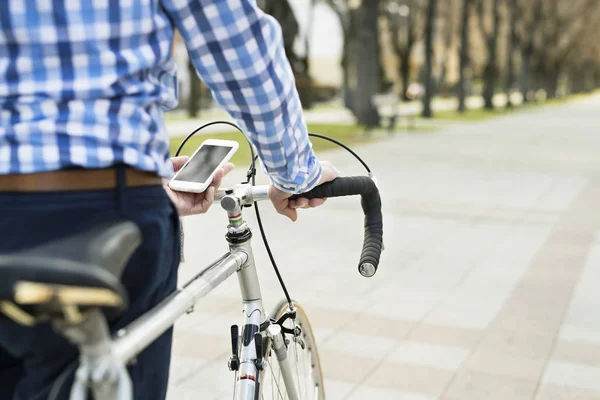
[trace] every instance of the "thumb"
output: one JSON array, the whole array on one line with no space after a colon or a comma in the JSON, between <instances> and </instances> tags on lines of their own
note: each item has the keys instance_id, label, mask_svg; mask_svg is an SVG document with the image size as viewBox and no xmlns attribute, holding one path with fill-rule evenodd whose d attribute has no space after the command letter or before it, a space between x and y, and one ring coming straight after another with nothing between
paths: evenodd
<instances>
[{"instance_id":1,"label":"thumb","mask_svg":"<svg viewBox=\"0 0 600 400\"><path fill-rule=\"evenodd\" d=\"M189 159L189 157L187 156L179 156L177 157L173 157L170 159L173 165L174 171L176 172L180 170L185 164Z\"/></svg>"},{"instance_id":2,"label":"thumb","mask_svg":"<svg viewBox=\"0 0 600 400\"><path fill-rule=\"evenodd\" d=\"M284 209L282 209L280 213L285 216L288 217L291 221L296 222L297 218L297 210L286 206Z\"/></svg>"}]
</instances>

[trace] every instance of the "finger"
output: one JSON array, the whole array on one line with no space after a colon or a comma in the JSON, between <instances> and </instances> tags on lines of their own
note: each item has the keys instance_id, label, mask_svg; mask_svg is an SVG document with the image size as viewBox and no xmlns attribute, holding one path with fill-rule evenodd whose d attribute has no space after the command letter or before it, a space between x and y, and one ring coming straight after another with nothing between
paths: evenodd
<instances>
[{"instance_id":1,"label":"finger","mask_svg":"<svg viewBox=\"0 0 600 400\"><path fill-rule=\"evenodd\" d=\"M287 217L294 222L297 220L297 211L288 207L286 207L280 211L280 215L281 214Z\"/></svg>"},{"instance_id":2,"label":"finger","mask_svg":"<svg viewBox=\"0 0 600 400\"><path fill-rule=\"evenodd\" d=\"M316 207L323 205L326 201L328 199L324 198L314 198L316 199L311 199L309 203L309 207L313 208Z\"/></svg>"},{"instance_id":3,"label":"finger","mask_svg":"<svg viewBox=\"0 0 600 400\"><path fill-rule=\"evenodd\" d=\"M179 156L177 157L173 157L170 159L173 165L174 171L176 172L180 170L185 164L189 159L189 157L187 156Z\"/></svg>"},{"instance_id":4,"label":"finger","mask_svg":"<svg viewBox=\"0 0 600 400\"><path fill-rule=\"evenodd\" d=\"M235 165L232 163L228 163L230 162L226 163L225 163L223 167L224 172L224 176L225 176L235 168Z\"/></svg>"},{"instance_id":5,"label":"finger","mask_svg":"<svg viewBox=\"0 0 600 400\"><path fill-rule=\"evenodd\" d=\"M309 199L305 198L298 198L296 201L296 208L308 208L309 204Z\"/></svg>"},{"instance_id":6,"label":"finger","mask_svg":"<svg viewBox=\"0 0 600 400\"><path fill-rule=\"evenodd\" d=\"M293 209L297 208L297 204L296 200L288 200L288 207L292 209Z\"/></svg>"},{"instance_id":7,"label":"finger","mask_svg":"<svg viewBox=\"0 0 600 400\"><path fill-rule=\"evenodd\" d=\"M222 169L218 169L213 177L213 179L210 186L216 188L220 187L224 174L224 170Z\"/></svg>"},{"instance_id":8,"label":"finger","mask_svg":"<svg viewBox=\"0 0 600 400\"><path fill-rule=\"evenodd\" d=\"M199 203L195 204L194 209L195 213L206 213L214 201L215 187L211 186L209 186L205 192L204 192L201 200Z\"/></svg>"},{"instance_id":9,"label":"finger","mask_svg":"<svg viewBox=\"0 0 600 400\"><path fill-rule=\"evenodd\" d=\"M336 177L339 177L341 173L340 172L333 164L332 167L332 168L334 172Z\"/></svg>"}]
</instances>

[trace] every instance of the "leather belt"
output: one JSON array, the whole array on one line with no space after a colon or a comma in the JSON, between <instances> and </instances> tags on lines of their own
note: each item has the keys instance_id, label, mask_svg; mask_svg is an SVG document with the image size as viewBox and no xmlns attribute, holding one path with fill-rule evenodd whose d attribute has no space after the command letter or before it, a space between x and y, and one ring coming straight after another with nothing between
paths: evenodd
<instances>
[{"instance_id":1,"label":"leather belt","mask_svg":"<svg viewBox=\"0 0 600 400\"><path fill-rule=\"evenodd\" d=\"M33 192L56 191L67 191L90 190L113 189L117 187L117 172L116 168L107 168L105 169L98 169L64 170L26 174L20 174L0 175L0 192ZM141 171L130 168L125 168L125 185L128 187L136 187L162 185L162 180L154 173Z\"/></svg>"}]
</instances>

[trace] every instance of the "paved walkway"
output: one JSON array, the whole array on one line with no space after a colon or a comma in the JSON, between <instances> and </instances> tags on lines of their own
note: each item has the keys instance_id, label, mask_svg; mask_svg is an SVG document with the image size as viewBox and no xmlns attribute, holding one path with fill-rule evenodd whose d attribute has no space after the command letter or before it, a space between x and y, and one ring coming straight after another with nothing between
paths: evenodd
<instances>
[{"instance_id":1,"label":"paved walkway","mask_svg":"<svg viewBox=\"0 0 600 400\"><path fill-rule=\"evenodd\" d=\"M292 295L305 306L315 328L325 374L328 399L461 400L600 400L600 135L598 115L600 96L558 107L534 110L487 122L451 126L438 133L404 134L357 149L377 173L383 195L386 248L378 274L366 280L355 271L363 233L361 213L357 199L332 199L321 209L302 212L298 223L287 222L263 205L265 224L274 251ZM228 325L240 321L238 285L233 278L202 301L194 312L176 324L170 400L203 399L231 399L233 376L226 368L229 350ZM196 273L200 266L224 253L225 216L217 206L209 214L185 219L187 262L180 267L182 281ZM259 239L255 248L266 306L273 307L282 296ZM347 175L362 173L354 160L342 151L324 154Z\"/></svg>"}]
</instances>

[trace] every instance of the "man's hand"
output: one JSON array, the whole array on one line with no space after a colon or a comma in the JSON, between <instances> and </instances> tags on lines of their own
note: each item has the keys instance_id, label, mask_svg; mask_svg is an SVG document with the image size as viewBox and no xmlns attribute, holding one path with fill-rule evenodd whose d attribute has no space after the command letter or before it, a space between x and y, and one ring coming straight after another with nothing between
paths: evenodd
<instances>
[{"instance_id":1,"label":"man's hand","mask_svg":"<svg viewBox=\"0 0 600 400\"><path fill-rule=\"evenodd\" d=\"M288 200L293 195L282 191L272 185L269 187L269 197L273 204L277 212L289 218L293 221L297 221L297 208L311 208L319 206L325 203L326 199L315 199L299 198L295 200ZM324 161L320 162L322 169L322 175L318 185L331 181L338 177L341 173L329 162Z\"/></svg>"},{"instance_id":2,"label":"man's hand","mask_svg":"<svg viewBox=\"0 0 600 400\"><path fill-rule=\"evenodd\" d=\"M204 213L208 211L214 200L215 191L219 188L223 177L229 173L235 166L230 163L226 163L223 168L219 169L215 174L211 185L202 193L194 193L175 191L168 187L168 179L163 179L163 186L169 197L176 207L180 216L184 216ZM179 171L188 160L188 156L170 158L175 172Z\"/></svg>"}]
</instances>

